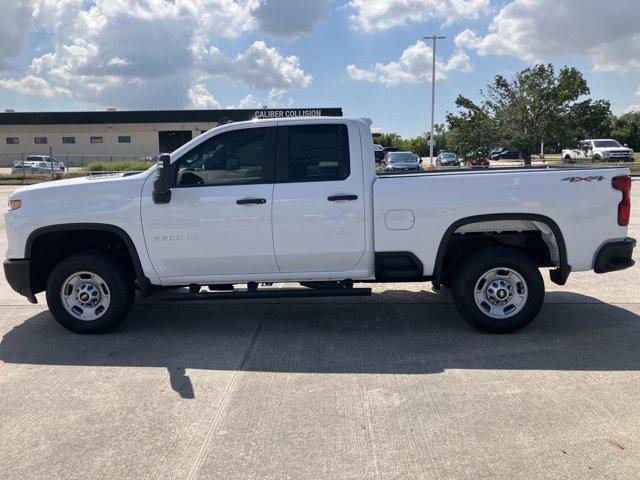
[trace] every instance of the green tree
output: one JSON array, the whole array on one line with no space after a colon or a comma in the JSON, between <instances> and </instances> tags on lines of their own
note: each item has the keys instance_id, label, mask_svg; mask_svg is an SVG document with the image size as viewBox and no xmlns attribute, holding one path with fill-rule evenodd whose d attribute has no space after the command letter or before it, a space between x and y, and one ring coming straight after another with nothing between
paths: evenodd
<instances>
[{"instance_id":1,"label":"green tree","mask_svg":"<svg viewBox=\"0 0 640 480\"><path fill-rule=\"evenodd\" d=\"M450 132L449 138L454 141L461 153L486 150L500 145L520 151L526 163L530 163L532 154L539 152L540 143L561 142L582 135L585 130L600 129L602 118L608 118L610 112L608 102L578 101L581 97L590 93L586 80L576 68L564 67L557 74L552 64L539 64L521 71L511 81L498 74L492 83L481 92L482 102L478 104L460 95L455 102L460 112L446 116ZM586 120L583 116L584 112L589 113ZM478 145L474 151L472 144Z\"/></svg>"},{"instance_id":2,"label":"green tree","mask_svg":"<svg viewBox=\"0 0 640 480\"><path fill-rule=\"evenodd\" d=\"M624 144L626 144L637 152L640 151L640 112L632 112L621 115L620 117L614 119L612 123L612 131L610 136L615 139Z\"/></svg>"},{"instance_id":3,"label":"green tree","mask_svg":"<svg viewBox=\"0 0 640 480\"><path fill-rule=\"evenodd\" d=\"M458 154L467 159L476 159L486 157L491 149L497 145L498 141L498 136L496 130L496 124L483 109L467 98L460 96L456 99L456 104L461 111L456 114L451 113L447 114L448 131L445 135L447 145Z\"/></svg>"}]
</instances>

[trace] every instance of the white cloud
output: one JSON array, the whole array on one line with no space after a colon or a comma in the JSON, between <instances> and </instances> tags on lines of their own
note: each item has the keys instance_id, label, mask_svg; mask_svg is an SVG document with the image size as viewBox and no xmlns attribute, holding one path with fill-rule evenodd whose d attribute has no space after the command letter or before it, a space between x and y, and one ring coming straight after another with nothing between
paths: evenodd
<instances>
[{"instance_id":1,"label":"white cloud","mask_svg":"<svg viewBox=\"0 0 640 480\"><path fill-rule=\"evenodd\" d=\"M69 90L58 87L52 87L45 79L31 75L29 75L17 80L11 79L0 79L0 88L4 88L16 91L21 93L33 95L40 95L46 97L51 97L58 94L69 96L70 94Z\"/></svg>"},{"instance_id":2,"label":"white cloud","mask_svg":"<svg viewBox=\"0 0 640 480\"><path fill-rule=\"evenodd\" d=\"M557 57L587 56L591 58L594 71L617 71L622 72L640 69L640 20L637 0L618 0L610 2L594 0L515 0L502 8L489 25L488 31L484 36L467 29L456 36L456 43L459 47L475 49L480 55L494 54L515 56L532 63L546 61Z\"/></svg>"},{"instance_id":3,"label":"white cloud","mask_svg":"<svg viewBox=\"0 0 640 480\"><path fill-rule=\"evenodd\" d=\"M636 113L640 112L640 105L631 105L622 113Z\"/></svg>"},{"instance_id":4,"label":"white cloud","mask_svg":"<svg viewBox=\"0 0 640 480\"><path fill-rule=\"evenodd\" d=\"M0 70L7 69L7 60L14 55L20 53L25 48L31 20L32 8L27 1L11 1L2 3L2 15L0 15Z\"/></svg>"},{"instance_id":5,"label":"white cloud","mask_svg":"<svg viewBox=\"0 0 640 480\"><path fill-rule=\"evenodd\" d=\"M238 108L240 109L244 109L259 108L261 105L258 99L251 94L247 94L239 103Z\"/></svg>"},{"instance_id":6,"label":"white cloud","mask_svg":"<svg viewBox=\"0 0 640 480\"><path fill-rule=\"evenodd\" d=\"M640 97L640 87L639 85L638 89L635 94L636 96Z\"/></svg>"},{"instance_id":7,"label":"white cloud","mask_svg":"<svg viewBox=\"0 0 640 480\"><path fill-rule=\"evenodd\" d=\"M356 81L379 82L387 86L394 86L405 83L431 82L432 72L432 47L421 41L418 42L404 50L399 60L386 63L377 63L371 68L360 68L350 64L347 68L347 74ZM473 70L470 58L463 50L456 50L446 60L436 59L436 81L446 78L449 73L456 71L467 73Z\"/></svg>"},{"instance_id":8,"label":"white cloud","mask_svg":"<svg viewBox=\"0 0 640 480\"><path fill-rule=\"evenodd\" d=\"M189 107L197 109L220 109L220 104L208 90L204 83L197 83L188 90L188 97L190 102Z\"/></svg>"},{"instance_id":9,"label":"white cloud","mask_svg":"<svg viewBox=\"0 0 640 480\"><path fill-rule=\"evenodd\" d=\"M293 38L310 32L318 22L322 20L326 15L330 1L328 0L263 0L253 12L253 16L257 22L259 29L265 33L282 37Z\"/></svg>"},{"instance_id":10,"label":"white cloud","mask_svg":"<svg viewBox=\"0 0 640 480\"><path fill-rule=\"evenodd\" d=\"M225 76L234 80L259 89L276 89L287 90L306 87L312 82L312 77L304 72L296 56L283 56L274 48L270 48L262 41L255 41L245 52L237 54L233 59L225 57L220 50L215 47L204 49L197 53L198 65L205 71L214 76Z\"/></svg>"},{"instance_id":11,"label":"white cloud","mask_svg":"<svg viewBox=\"0 0 640 480\"><path fill-rule=\"evenodd\" d=\"M196 87L208 78L222 75L235 82L268 92L275 89L285 91L307 87L313 78L305 72L297 56L283 54L263 41L254 42L245 52L225 54L214 45L219 40L263 28L275 35L294 36L308 31L316 20L283 16L279 27L278 19L270 16L275 11L287 7L287 1L246 0L92 0L15 0L26 6L27 24L22 23L18 32L29 32L30 27L46 29L52 39L46 51L32 59L29 69L21 75L5 73L2 88L17 90L29 85L50 95L67 94L80 101L132 108L177 108L197 101L212 105L213 99ZM21 48L10 28L23 10L9 7L9 15L0 18L0 28L9 17L7 29L0 29L0 70L4 60ZM317 2L315 17L324 16L323 1ZM35 85L33 78L46 79L48 87ZM11 52L5 49L3 38L13 45Z\"/></svg>"},{"instance_id":12,"label":"white cloud","mask_svg":"<svg viewBox=\"0 0 640 480\"><path fill-rule=\"evenodd\" d=\"M347 6L356 11L351 18L356 27L368 32L378 30L383 30L406 24L408 21L421 22L433 19L444 19L447 24L462 19L474 19L490 10L490 0L351 0Z\"/></svg>"}]
</instances>

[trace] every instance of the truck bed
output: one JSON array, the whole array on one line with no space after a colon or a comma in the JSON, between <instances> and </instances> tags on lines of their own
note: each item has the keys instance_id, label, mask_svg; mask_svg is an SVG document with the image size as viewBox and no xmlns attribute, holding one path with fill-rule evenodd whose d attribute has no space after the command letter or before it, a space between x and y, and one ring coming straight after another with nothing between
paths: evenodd
<instances>
[{"instance_id":1,"label":"truck bed","mask_svg":"<svg viewBox=\"0 0 640 480\"><path fill-rule=\"evenodd\" d=\"M624 239L627 229L617 224L617 208L622 193L612 188L612 177L629 174L629 169L622 167L600 167L596 168L532 166L524 167L475 168L378 175L374 183L374 233L377 252L394 252L399 244L422 261L425 275L431 275L440 242L448 228L455 223L470 217L495 216L525 218L529 216L541 216L561 226L568 255L567 260L573 271L588 270L593 267L594 255L605 240Z\"/></svg>"}]
</instances>

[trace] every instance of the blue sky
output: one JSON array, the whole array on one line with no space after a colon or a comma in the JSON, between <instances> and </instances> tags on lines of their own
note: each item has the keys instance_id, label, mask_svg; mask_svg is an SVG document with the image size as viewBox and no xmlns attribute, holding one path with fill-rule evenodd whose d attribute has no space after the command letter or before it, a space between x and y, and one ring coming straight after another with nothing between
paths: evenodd
<instances>
[{"instance_id":1,"label":"blue sky","mask_svg":"<svg viewBox=\"0 0 640 480\"><path fill-rule=\"evenodd\" d=\"M438 75L436 83L436 122L442 122L458 94L478 98L480 89L498 73L508 76L538 61L578 67L586 76L592 89L592 97L610 99L615 114L640 107L640 11L635 0L526 0L498 1L482 0L5 0L5 14L0 21L0 107L21 111L62 110L101 110L109 106L126 109L208 108L338 106L343 107L345 114L372 117L375 126L410 137L422 133L429 127L431 48L418 41L422 36L435 33L447 36L438 46Z\"/></svg>"}]
</instances>

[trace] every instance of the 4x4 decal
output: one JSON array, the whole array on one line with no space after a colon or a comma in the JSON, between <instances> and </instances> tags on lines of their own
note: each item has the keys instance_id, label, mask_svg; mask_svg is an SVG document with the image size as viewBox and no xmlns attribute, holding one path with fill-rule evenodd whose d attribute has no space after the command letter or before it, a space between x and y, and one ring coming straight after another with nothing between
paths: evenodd
<instances>
[{"instance_id":1,"label":"4x4 decal","mask_svg":"<svg viewBox=\"0 0 640 480\"><path fill-rule=\"evenodd\" d=\"M599 182L605 179L603 176L590 176L588 177L567 177L562 179L562 181L577 182L587 181L585 182L597 181Z\"/></svg>"}]
</instances>

